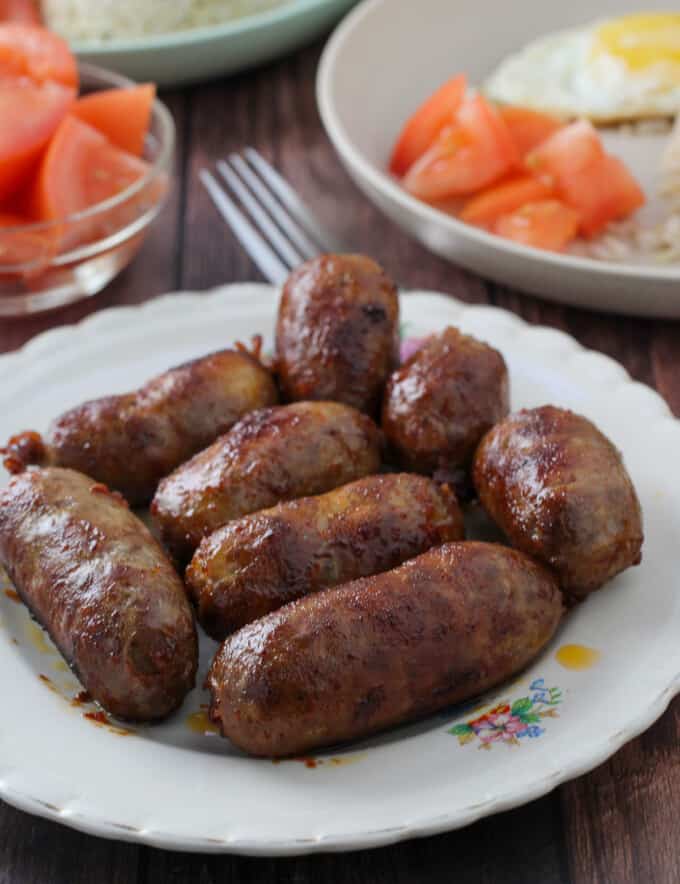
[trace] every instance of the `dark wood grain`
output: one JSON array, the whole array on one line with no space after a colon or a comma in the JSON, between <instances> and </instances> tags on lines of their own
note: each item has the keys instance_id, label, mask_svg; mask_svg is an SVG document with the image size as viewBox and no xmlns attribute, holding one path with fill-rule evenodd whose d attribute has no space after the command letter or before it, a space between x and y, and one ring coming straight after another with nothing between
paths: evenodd
<instances>
[{"instance_id":1,"label":"dark wood grain","mask_svg":"<svg viewBox=\"0 0 680 884\"><path fill-rule=\"evenodd\" d=\"M0 884L156 884L236 882L265 884L321 882L325 884L430 884L436 882L556 882L624 884L680 882L680 765L678 758L680 699L654 727L596 770L531 805L480 822L464 830L365 853L272 860L178 854L110 842L81 835L0 805ZM620 361L636 379L656 387L680 416L680 323L646 321L572 310L490 284L430 255L384 220L358 192L340 166L322 130L314 100L314 76L319 50L316 46L279 63L245 75L165 96L178 122L178 188L136 262L99 298L35 320L3 323L0 329L0 350L12 349L43 329L76 320L102 307L136 303L173 288L201 289L229 281L259 279L258 271L225 229L199 183L198 171L234 150L251 143L276 164L350 248L366 251L383 263L405 288L427 288L447 292L469 302L490 303L513 311L532 323L546 324L573 334L579 341Z\"/></svg>"}]
</instances>

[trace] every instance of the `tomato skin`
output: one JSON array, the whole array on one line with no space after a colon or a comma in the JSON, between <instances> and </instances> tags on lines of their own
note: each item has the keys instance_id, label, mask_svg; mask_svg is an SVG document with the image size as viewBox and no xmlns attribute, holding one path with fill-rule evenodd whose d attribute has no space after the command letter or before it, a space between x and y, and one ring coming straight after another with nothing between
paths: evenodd
<instances>
[{"instance_id":1,"label":"tomato skin","mask_svg":"<svg viewBox=\"0 0 680 884\"><path fill-rule=\"evenodd\" d=\"M522 175L503 181L472 196L465 204L459 214L460 219L467 223L483 226L490 226L501 216L512 212L528 203L548 199L554 195L554 188L547 181L528 175Z\"/></svg>"},{"instance_id":2,"label":"tomato skin","mask_svg":"<svg viewBox=\"0 0 680 884\"><path fill-rule=\"evenodd\" d=\"M85 122L103 134L116 146L136 156L141 156L143 152L144 142L149 126L153 102L157 93L154 84L143 84L133 87L98 91L80 98L72 109L73 115Z\"/></svg>"},{"instance_id":3,"label":"tomato skin","mask_svg":"<svg viewBox=\"0 0 680 884\"><path fill-rule=\"evenodd\" d=\"M0 22L13 22L25 24L41 25L42 21L38 7L34 0L0 0Z\"/></svg>"},{"instance_id":4,"label":"tomato skin","mask_svg":"<svg viewBox=\"0 0 680 884\"><path fill-rule=\"evenodd\" d=\"M423 103L405 125L394 148L389 165L390 171L401 178L415 162L428 150L444 127L452 123L465 95L467 84L465 76L458 75L447 82Z\"/></svg>"},{"instance_id":5,"label":"tomato skin","mask_svg":"<svg viewBox=\"0 0 680 884\"><path fill-rule=\"evenodd\" d=\"M489 185L519 165L519 156L506 125L483 96L476 95L463 101L453 124L442 131L433 145L412 167L403 180L404 187L415 196L426 201L439 200L455 196L464 196Z\"/></svg>"},{"instance_id":6,"label":"tomato skin","mask_svg":"<svg viewBox=\"0 0 680 884\"><path fill-rule=\"evenodd\" d=\"M78 73L76 61L67 44L63 39L44 28L18 23L0 23L0 81L7 79L28 78L40 84L50 80L69 87L78 88Z\"/></svg>"},{"instance_id":7,"label":"tomato skin","mask_svg":"<svg viewBox=\"0 0 680 884\"><path fill-rule=\"evenodd\" d=\"M578 212L560 201L552 199L529 203L511 213L501 216L496 222L493 229L498 235L522 244L553 251L562 251L577 235L580 219Z\"/></svg>"},{"instance_id":8,"label":"tomato skin","mask_svg":"<svg viewBox=\"0 0 680 884\"><path fill-rule=\"evenodd\" d=\"M555 117L526 108L508 105L499 107L498 112L506 124L522 158L562 128L564 124Z\"/></svg>"},{"instance_id":9,"label":"tomato skin","mask_svg":"<svg viewBox=\"0 0 680 884\"><path fill-rule=\"evenodd\" d=\"M75 100L75 90L55 83L35 84L29 81L5 82L0 81L0 120L4 121L0 128L0 201L4 202L26 184L49 140Z\"/></svg>"}]
</instances>

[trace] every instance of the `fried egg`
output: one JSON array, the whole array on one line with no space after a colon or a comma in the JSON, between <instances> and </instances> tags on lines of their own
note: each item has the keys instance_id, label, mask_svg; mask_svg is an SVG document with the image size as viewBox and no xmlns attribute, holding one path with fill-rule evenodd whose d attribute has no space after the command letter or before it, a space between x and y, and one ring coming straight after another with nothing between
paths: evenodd
<instances>
[{"instance_id":1,"label":"fried egg","mask_svg":"<svg viewBox=\"0 0 680 884\"><path fill-rule=\"evenodd\" d=\"M597 123L616 122L663 116L668 117L680 113L680 13L639 13L544 36L526 46L516 54L504 60L492 74L484 87L487 95L498 102L519 105L568 118L579 116L588 118Z\"/></svg>"}]
</instances>

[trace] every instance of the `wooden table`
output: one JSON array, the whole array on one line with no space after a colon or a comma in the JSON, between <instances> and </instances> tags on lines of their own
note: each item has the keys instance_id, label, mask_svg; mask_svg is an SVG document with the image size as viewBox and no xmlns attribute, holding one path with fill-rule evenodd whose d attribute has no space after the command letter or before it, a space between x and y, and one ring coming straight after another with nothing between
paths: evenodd
<instances>
[{"instance_id":1,"label":"wooden table","mask_svg":"<svg viewBox=\"0 0 680 884\"><path fill-rule=\"evenodd\" d=\"M680 883L680 752L680 698L655 726L598 769L527 806L477 823L462 831L365 853L279 860L191 856L96 839L16 811L0 803L0 884L181 884L186 881L213 882L391 884L450 882L539 882L543 884L598 882ZM618 359L636 379L656 388L680 416L680 323L612 317L554 306L469 275L430 255L383 219L356 190L342 170L322 130L314 101L314 77L320 47L313 47L285 61L244 76L165 95L178 125L178 185L172 200L137 260L107 291L95 299L31 321L1 321L0 351L19 347L32 336L56 325L75 322L97 309L140 302L161 293L179 289L202 289L226 282L260 278L255 268L222 225L198 182L197 171L233 149L254 144L282 170L327 223L347 242L378 259L405 287L441 290L469 302L490 303L515 311L529 321L565 329L585 345Z\"/></svg>"}]
</instances>

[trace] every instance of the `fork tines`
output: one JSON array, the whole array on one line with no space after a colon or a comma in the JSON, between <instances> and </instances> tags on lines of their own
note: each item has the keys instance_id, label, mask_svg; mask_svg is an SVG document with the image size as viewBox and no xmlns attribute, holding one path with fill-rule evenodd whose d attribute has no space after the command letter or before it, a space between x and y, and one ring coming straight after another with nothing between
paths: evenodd
<instances>
[{"instance_id":1,"label":"fork tines","mask_svg":"<svg viewBox=\"0 0 680 884\"><path fill-rule=\"evenodd\" d=\"M255 149L248 147L241 153L232 153L227 159L216 162L223 184L207 169L201 170L200 177L216 207L246 251L262 272L273 283L279 285L283 283L291 271L302 262L323 252L341 252L345 250L339 240L319 222L286 180Z\"/></svg>"}]
</instances>

